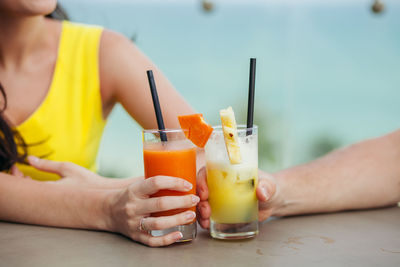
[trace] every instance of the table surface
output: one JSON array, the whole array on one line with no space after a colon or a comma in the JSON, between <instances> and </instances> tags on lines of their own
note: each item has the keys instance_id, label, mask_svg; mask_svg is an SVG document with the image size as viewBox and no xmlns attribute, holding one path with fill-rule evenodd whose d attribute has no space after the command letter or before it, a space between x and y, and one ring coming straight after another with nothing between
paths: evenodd
<instances>
[{"instance_id":1,"label":"table surface","mask_svg":"<svg viewBox=\"0 0 400 267\"><path fill-rule=\"evenodd\" d=\"M176 244L162 248L150 248L134 242L120 235L104 232L55 228L0 222L0 266L160 266L308 266L400 266L400 208L392 207L383 209L292 217L273 219L260 225L260 234L254 239L235 241L221 241L210 238L207 231L200 229L196 241L183 244Z\"/></svg>"}]
</instances>

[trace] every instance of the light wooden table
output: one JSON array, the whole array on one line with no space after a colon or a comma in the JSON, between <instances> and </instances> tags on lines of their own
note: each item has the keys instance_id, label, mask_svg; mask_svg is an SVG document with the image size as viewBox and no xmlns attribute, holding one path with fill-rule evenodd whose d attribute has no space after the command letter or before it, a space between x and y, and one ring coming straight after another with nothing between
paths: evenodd
<instances>
[{"instance_id":1,"label":"light wooden table","mask_svg":"<svg viewBox=\"0 0 400 267\"><path fill-rule=\"evenodd\" d=\"M393 207L384 209L282 218L268 221L260 226L260 234L255 239L240 241L222 241L211 239L206 231L200 229L197 239L190 243L173 245L163 248L149 248L116 234L92 231L63 229L0 222L0 266L147 266L221 266L225 267L238 266L400 266L400 208Z\"/></svg>"}]
</instances>

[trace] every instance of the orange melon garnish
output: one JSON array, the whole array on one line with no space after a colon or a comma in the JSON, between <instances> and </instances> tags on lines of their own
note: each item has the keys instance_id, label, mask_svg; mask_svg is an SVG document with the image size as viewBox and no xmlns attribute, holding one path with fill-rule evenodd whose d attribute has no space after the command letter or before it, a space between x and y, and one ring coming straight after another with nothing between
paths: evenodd
<instances>
[{"instance_id":1,"label":"orange melon garnish","mask_svg":"<svg viewBox=\"0 0 400 267\"><path fill-rule=\"evenodd\" d=\"M202 114L190 114L192 115L177 116L181 127L185 132L186 138L192 141L192 143L199 147L203 148L207 142L213 130L212 126L206 123L204 119Z\"/></svg>"}]
</instances>

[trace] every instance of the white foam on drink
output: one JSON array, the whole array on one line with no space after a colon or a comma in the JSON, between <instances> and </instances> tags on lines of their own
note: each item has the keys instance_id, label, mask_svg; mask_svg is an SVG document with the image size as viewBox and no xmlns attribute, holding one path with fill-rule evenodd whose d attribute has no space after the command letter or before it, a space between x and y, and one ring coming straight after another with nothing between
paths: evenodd
<instances>
[{"instance_id":1,"label":"white foam on drink","mask_svg":"<svg viewBox=\"0 0 400 267\"><path fill-rule=\"evenodd\" d=\"M214 130L214 131L207 143L205 149L207 164L216 165L220 168L224 166L231 168L239 169L246 168L253 168L258 166L258 144L257 135L253 135L247 136L243 135L239 135L238 138L242 160L242 163L238 164L231 164L229 160L227 151L223 135L222 130Z\"/></svg>"}]
</instances>

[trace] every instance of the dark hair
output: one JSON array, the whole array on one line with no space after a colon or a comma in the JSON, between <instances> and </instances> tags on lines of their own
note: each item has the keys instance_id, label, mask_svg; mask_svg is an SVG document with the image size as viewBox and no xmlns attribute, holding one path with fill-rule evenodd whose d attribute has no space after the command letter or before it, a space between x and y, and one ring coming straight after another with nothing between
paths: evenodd
<instances>
[{"instance_id":1,"label":"dark hair","mask_svg":"<svg viewBox=\"0 0 400 267\"><path fill-rule=\"evenodd\" d=\"M7 100L4 88L0 82L0 92L3 97L4 101L4 105L0 110L0 171L9 170L16 162L22 163L26 163L27 151L27 146L24 140L17 130L11 128L9 124L4 116L4 112L7 107Z\"/></svg>"},{"instance_id":2,"label":"dark hair","mask_svg":"<svg viewBox=\"0 0 400 267\"><path fill-rule=\"evenodd\" d=\"M46 16L46 17L58 20L69 20L69 18L65 10L64 9L61 5L57 3L55 10L51 13L47 15Z\"/></svg>"}]
</instances>

